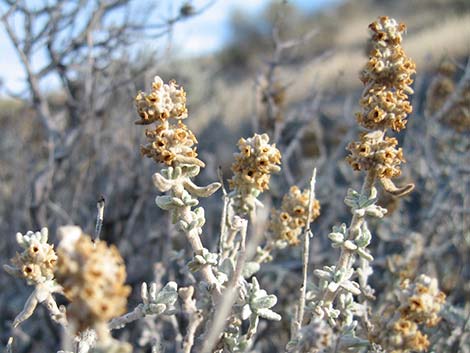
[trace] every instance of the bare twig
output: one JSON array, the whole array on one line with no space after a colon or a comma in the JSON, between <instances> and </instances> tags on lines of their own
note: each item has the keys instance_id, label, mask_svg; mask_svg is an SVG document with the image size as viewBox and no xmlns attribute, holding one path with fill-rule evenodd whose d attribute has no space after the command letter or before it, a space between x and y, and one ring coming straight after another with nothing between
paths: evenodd
<instances>
[{"instance_id":1,"label":"bare twig","mask_svg":"<svg viewBox=\"0 0 470 353\"><path fill-rule=\"evenodd\" d=\"M222 199L223 197L223 206L220 224L219 250L219 263L223 260L224 249L224 245L227 237L227 218L228 210L230 203L230 199L224 185L223 176L221 166L217 170L218 180L221 185L221 189L223 194Z\"/></svg>"},{"instance_id":2,"label":"bare twig","mask_svg":"<svg viewBox=\"0 0 470 353\"><path fill-rule=\"evenodd\" d=\"M97 214L95 230L95 240L98 241L100 240L100 236L104 217L105 200L104 196L101 195L97 203Z\"/></svg>"},{"instance_id":3,"label":"bare twig","mask_svg":"<svg viewBox=\"0 0 470 353\"><path fill-rule=\"evenodd\" d=\"M13 353L13 345L14 339L13 337L9 337L6 348L6 353Z\"/></svg>"},{"instance_id":4,"label":"bare twig","mask_svg":"<svg viewBox=\"0 0 470 353\"><path fill-rule=\"evenodd\" d=\"M278 93L286 89L289 85L279 85L277 74L278 69L288 64L285 59L285 51L298 47L312 39L318 32L317 30L309 31L300 38L282 41L280 37L280 24L278 20L272 29L271 34L273 45L273 51L270 59L266 62L267 68L264 74L259 76L255 81L255 86L259 86L263 85L262 80L266 86L262 88L264 103L266 107L266 126L262 128L270 130L269 132L273 134L273 139L276 144L279 141L281 129L280 130L281 121L279 121L278 116L282 108L282 104L277 103L275 98ZM256 132L260 128L260 117L256 113L256 118L253 122L253 127ZM255 102L254 109L257 113L257 105Z\"/></svg>"},{"instance_id":5,"label":"bare twig","mask_svg":"<svg viewBox=\"0 0 470 353\"><path fill-rule=\"evenodd\" d=\"M302 284L300 290L300 295L296 318L295 319L293 327L292 337L295 337L298 333L302 325L304 317L305 302L308 274L309 256L310 248L309 243L310 239L313 235L311 231L312 213L313 205L315 197L316 169L314 167L310 185L307 222L303 236L304 237L303 248L303 256L302 279Z\"/></svg>"}]
</instances>

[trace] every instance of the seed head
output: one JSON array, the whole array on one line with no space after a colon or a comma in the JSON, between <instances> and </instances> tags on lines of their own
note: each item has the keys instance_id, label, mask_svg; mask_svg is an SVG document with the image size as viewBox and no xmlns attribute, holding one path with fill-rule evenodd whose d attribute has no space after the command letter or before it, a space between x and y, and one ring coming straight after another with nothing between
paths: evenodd
<instances>
[{"instance_id":1,"label":"seed head","mask_svg":"<svg viewBox=\"0 0 470 353\"><path fill-rule=\"evenodd\" d=\"M393 178L401 175L400 164L405 161L402 149L396 147L398 143L396 138L385 137L383 131L376 131L361 134L360 140L350 143L348 147L351 153L346 159L350 164L354 170L362 171L366 171L371 169L375 170L379 178Z\"/></svg>"},{"instance_id":2,"label":"seed head","mask_svg":"<svg viewBox=\"0 0 470 353\"><path fill-rule=\"evenodd\" d=\"M305 190L301 191L297 186L292 186L288 194L283 197L281 208L280 210L274 209L271 214L271 218L269 224L269 229L276 239L287 242L289 245L294 246L299 244L299 237L303 228L307 225L309 196L309 190ZM312 206L311 215L312 216L311 221L315 220L320 214L320 205L319 201L315 199Z\"/></svg>"},{"instance_id":3,"label":"seed head","mask_svg":"<svg viewBox=\"0 0 470 353\"><path fill-rule=\"evenodd\" d=\"M161 78L156 76L152 85L152 90L150 94L139 92L135 99L137 111L141 119L135 124L147 125L155 123L154 129L146 129L147 144L141 147L141 154L154 160L158 163L163 163L169 166L176 166L176 164L183 164L196 165L203 168L204 163L197 158L196 148L197 140L193 133L181 120L188 117L186 105L186 94L183 88L178 86L173 80L168 84L164 84Z\"/></svg>"},{"instance_id":4,"label":"seed head","mask_svg":"<svg viewBox=\"0 0 470 353\"><path fill-rule=\"evenodd\" d=\"M183 119L187 118L186 98L186 94L183 88L178 86L175 81L171 81L166 85L159 76L155 76L151 92L148 94L144 92L139 92L135 99L136 108L141 120L135 122L138 124L148 125L160 121L164 121L170 118L178 119Z\"/></svg>"},{"instance_id":5,"label":"seed head","mask_svg":"<svg viewBox=\"0 0 470 353\"><path fill-rule=\"evenodd\" d=\"M14 267L6 266L7 271L26 279L29 284L36 284L43 283L54 278L54 271L57 261L57 256L54 250L54 246L47 243L48 233L47 228L43 228L40 232L35 232L29 231L24 235L20 233L17 234L17 243L24 249L22 253L17 253L11 262Z\"/></svg>"},{"instance_id":6,"label":"seed head","mask_svg":"<svg viewBox=\"0 0 470 353\"><path fill-rule=\"evenodd\" d=\"M247 139L241 138L238 143L239 152L235 154L235 161L232 165L232 170L235 174L229 182L231 189L236 189L241 193L249 193L254 189L260 192L269 189L270 173L281 171L279 166L281 159L281 155L279 151L275 146L269 144L269 136L265 134L260 135L256 134L252 137Z\"/></svg>"},{"instance_id":7,"label":"seed head","mask_svg":"<svg viewBox=\"0 0 470 353\"><path fill-rule=\"evenodd\" d=\"M153 159L157 162L164 163L171 166L178 156L184 156L192 158L196 158L197 156L195 144L197 144L197 140L193 133L186 125L179 121L177 125L171 125L166 122L156 126L154 130L147 129L145 133L148 141L147 145L141 147L141 151L142 155Z\"/></svg>"},{"instance_id":8,"label":"seed head","mask_svg":"<svg viewBox=\"0 0 470 353\"><path fill-rule=\"evenodd\" d=\"M68 319L72 322L77 332L81 332L88 328L93 328L108 321L113 318L124 313L126 309L127 299L131 288L124 284L126 277L126 271L124 262L117 248L113 245L109 246L103 241L94 241L77 227L68 226L59 229L59 236L61 240L58 249L58 264L56 272L57 281L64 289L64 293L71 303L68 307L67 312Z\"/></svg>"},{"instance_id":9,"label":"seed head","mask_svg":"<svg viewBox=\"0 0 470 353\"><path fill-rule=\"evenodd\" d=\"M360 101L362 111L356 115L358 123L368 129L383 129L390 128L398 132L405 127L407 115L413 111L407 95L414 93L410 86L413 82L412 76L416 71L416 65L406 54L401 46L402 36L406 26L398 23L393 19L383 16L369 26L372 32L371 43L373 48L370 53L369 60L363 70L360 77L365 86L364 92Z\"/></svg>"}]
</instances>

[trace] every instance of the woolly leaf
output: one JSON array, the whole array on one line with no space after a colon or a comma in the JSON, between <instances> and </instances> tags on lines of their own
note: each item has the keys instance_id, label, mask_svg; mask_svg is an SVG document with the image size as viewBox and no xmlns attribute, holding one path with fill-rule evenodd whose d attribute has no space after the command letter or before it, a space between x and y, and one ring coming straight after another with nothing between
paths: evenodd
<instances>
[{"instance_id":1,"label":"woolly leaf","mask_svg":"<svg viewBox=\"0 0 470 353\"><path fill-rule=\"evenodd\" d=\"M266 319L268 320L279 321L283 318L280 315L269 309L261 309L257 311L257 314L261 317Z\"/></svg>"},{"instance_id":2,"label":"woolly leaf","mask_svg":"<svg viewBox=\"0 0 470 353\"><path fill-rule=\"evenodd\" d=\"M158 294L156 298L156 302L165 304L166 305L172 305L176 302L178 297L177 286L176 282L171 281L166 284Z\"/></svg>"},{"instance_id":3,"label":"woolly leaf","mask_svg":"<svg viewBox=\"0 0 470 353\"><path fill-rule=\"evenodd\" d=\"M266 296L254 299L251 303L251 306L255 309L265 309L273 307L277 302L277 297L274 295L269 295L267 296Z\"/></svg>"},{"instance_id":4,"label":"woolly leaf","mask_svg":"<svg viewBox=\"0 0 470 353\"><path fill-rule=\"evenodd\" d=\"M248 278L255 274L255 273L259 271L260 267L260 264L256 262L248 262L244 264L246 265L245 266L243 270L243 276L244 278Z\"/></svg>"}]
</instances>

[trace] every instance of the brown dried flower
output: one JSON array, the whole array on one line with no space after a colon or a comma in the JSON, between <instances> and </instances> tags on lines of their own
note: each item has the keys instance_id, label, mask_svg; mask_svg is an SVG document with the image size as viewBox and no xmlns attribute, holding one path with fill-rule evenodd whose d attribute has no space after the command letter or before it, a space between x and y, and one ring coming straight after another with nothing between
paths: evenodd
<instances>
[{"instance_id":1,"label":"brown dried flower","mask_svg":"<svg viewBox=\"0 0 470 353\"><path fill-rule=\"evenodd\" d=\"M172 166L176 163L183 164L189 164L203 167L204 163L197 158L196 148L197 140L193 133L181 120L187 117L186 100L186 94L182 87L180 88L173 80L168 84L164 84L161 78L156 76L152 85L152 92L148 95L141 92L136 96L136 108L141 119L135 123L146 125L156 123L155 129L146 129L145 133L148 141L147 145L141 147L141 154L157 161Z\"/></svg>"},{"instance_id":2,"label":"brown dried flower","mask_svg":"<svg viewBox=\"0 0 470 353\"><path fill-rule=\"evenodd\" d=\"M373 46L368 63L361 74L361 79L365 87L360 103L362 111L356 115L358 123L367 129L372 131L361 134L360 141L350 143L347 148L352 153L346 158L354 170L368 170L368 181L378 179L386 191L396 196L403 196L413 190L414 184L409 184L399 189L391 179L401 175L400 164L405 161L402 150L396 147L398 142L395 138L385 137L385 131L389 128L398 132L405 127L407 115L413 111L407 95L414 93L410 86L413 81L411 77L415 72L415 63L408 58L401 47L402 34L405 30L405 26L385 16L372 23L369 27L372 32L371 42Z\"/></svg>"},{"instance_id":3,"label":"brown dried flower","mask_svg":"<svg viewBox=\"0 0 470 353\"><path fill-rule=\"evenodd\" d=\"M369 26L372 33L371 43L373 47L370 53L369 60L361 74L361 79L366 87L360 102L363 111L357 114L357 120L364 127L370 129L382 129L390 128L398 132L405 127L407 115L413 111L407 95L414 93L410 86L413 81L412 76L416 71L416 65L405 53L401 46L402 34L406 29L405 25L387 17L383 16Z\"/></svg>"},{"instance_id":4,"label":"brown dried flower","mask_svg":"<svg viewBox=\"0 0 470 353\"><path fill-rule=\"evenodd\" d=\"M404 280L397 293L398 303L392 305L376 319L377 322L369 338L372 342L380 344L387 352L396 353L424 352L428 349L430 344L427 336L420 331L419 325L424 325L430 327L437 325L440 320L439 313L445 301L445 295L438 289L437 280L421 274L416 280L412 281L409 279Z\"/></svg>"},{"instance_id":5,"label":"brown dried flower","mask_svg":"<svg viewBox=\"0 0 470 353\"><path fill-rule=\"evenodd\" d=\"M82 233L81 228L70 226L59 228L59 236L62 238L58 248L58 264L56 272L57 282L63 286L65 295L71 302L67 310L67 315L78 333L88 328L98 328L111 319L124 313L126 309L127 301L131 288L124 284L126 277L126 271L124 262L117 248L113 245L109 246L103 241L94 242L88 235Z\"/></svg>"},{"instance_id":6,"label":"brown dried flower","mask_svg":"<svg viewBox=\"0 0 470 353\"><path fill-rule=\"evenodd\" d=\"M385 137L383 132L379 130L361 134L359 142L351 142L348 147L351 153L346 159L350 164L354 170L362 171L375 170L379 178L393 178L401 175L400 164L405 161L401 148L396 148L398 142L395 138Z\"/></svg>"},{"instance_id":7,"label":"brown dried flower","mask_svg":"<svg viewBox=\"0 0 470 353\"><path fill-rule=\"evenodd\" d=\"M195 144L197 144L197 140L193 133L186 125L179 121L177 125L169 125L167 121L157 126L154 130L147 129L145 133L149 143L141 148L142 155L153 159L157 162L164 163L171 166L173 162L179 156L183 156L192 158L196 158L197 156Z\"/></svg>"},{"instance_id":8,"label":"brown dried flower","mask_svg":"<svg viewBox=\"0 0 470 353\"><path fill-rule=\"evenodd\" d=\"M47 227L38 232L37 233L29 232L24 236L20 234L18 236L27 241L21 243L25 250L21 253L17 253L11 261L15 274L26 279L29 284L36 284L43 283L54 278L54 271L57 261L57 256L54 250L54 246L47 243Z\"/></svg>"},{"instance_id":9,"label":"brown dried flower","mask_svg":"<svg viewBox=\"0 0 470 353\"><path fill-rule=\"evenodd\" d=\"M276 124L284 120L284 116L286 103L286 98L287 86L282 84L279 80L275 79L272 83L267 80L260 81L259 92L259 98L261 103L260 120L260 128L264 131L273 132Z\"/></svg>"},{"instance_id":10,"label":"brown dried flower","mask_svg":"<svg viewBox=\"0 0 470 353\"><path fill-rule=\"evenodd\" d=\"M148 95L144 92L139 92L135 99L136 108L141 120L137 121L136 124L143 124L145 125L160 121L166 121L168 118L183 119L187 118L186 98L186 94L183 88L178 86L175 81L170 81L169 84L164 84L163 80L158 76L156 76L152 85L152 90Z\"/></svg>"},{"instance_id":11,"label":"brown dried flower","mask_svg":"<svg viewBox=\"0 0 470 353\"><path fill-rule=\"evenodd\" d=\"M238 143L240 152L235 155L235 161L232 165L233 176L229 183L231 189L235 189L242 194L249 194L253 189L262 192L269 189L269 182L271 173L281 171L279 166L281 159L281 155L279 151L275 146L269 144L269 136L265 134L260 135L256 134L251 138L246 139L241 138Z\"/></svg>"},{"instance_id":12,"label":"brown dried flower","mask_svg":"<svg viewBox=\"0 0 470 353\"><path fill-rule=\"evenodd\" d=\"M423 324L429 327L435 327L440 321L439 313L443 304L445 303L445 294L439 290L437 280L424 275L420 275L413 283L408 279L404 280L402 284L402 290L400 293L399 298L401 303L400 310L402 316L419 324Z\"/></svg>"},{"instance_id":13,"label":"brown dried flower","mask_svg":"<svg viewBox=\"0 0 470 353\"><path fill-rule=\"evenodd\" d=\"M422 352L427 350L429 346L429 341L426 335L419 331L418 326L415 322L400 318L396 321L394 321L389 324L388 331L384 332L384 340L387 342L382 342L383 347L387 347L388 348L387 352L394 353L407 353L414 351Z\"/></svg>"},{"instance_id":14,"label":"brown dried flower","mask_svg":"<svg viewBox=\"0 0 470 353\"><path fill-rule=\"evenodd\" d=\"M238 214L243 215L249 213L253 218L256 207L259 202L257 198L259 194L268 189L271 173L281 171L279 166L281 159L280 151L273 145L269 144L269 136L266 134L254 134L254 136L247 139L241 138L238 143L239 152L235 154L235 161L232 165L233 176L229 181L229 185L232 190L231 196L233 201L232 207Z\"/></svg>"},{"instance_id":15,"label":"brown dried flower","mask_svg":"<svg viewBox=\"0 0 470 353\"><path fill-rule=\"evenodd\" d=\"M280 210L273 210L269 224L269 229L278 240L285 241L290 245L293 246L300 244L298 238L307 222L308 214L309 190L305 190L301 191L297 186L292 186L288 194L283 197L281 208ZM320 205L319 201L315 199L313 203L311 213L312 221L316 219L320 214Z\"/></svg>"}]
</instances>

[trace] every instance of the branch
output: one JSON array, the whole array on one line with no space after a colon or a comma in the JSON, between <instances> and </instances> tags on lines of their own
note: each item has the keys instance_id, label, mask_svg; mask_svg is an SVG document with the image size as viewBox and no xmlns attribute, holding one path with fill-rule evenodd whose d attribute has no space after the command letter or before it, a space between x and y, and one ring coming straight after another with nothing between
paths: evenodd
<instances>
[{"instance_id":1,"label":"branch","mask_svg":"<svg viewBox=\"0 0 470 353\"><path fill-rule=\"evenodd\" d=\"M237 290L239 282L243 278L242 275L243 266L245 262L246 250L245 246L246 242L247 227L248 223L245 219L235 216L233 222L233 227L239 229L241 237L239 253L237 259L236 267L229 285L228 285L223 294L222 299L217 307L216 307L214 316L211 325L208 325L208 329L205 333L202 340L204 343L201 352L204 353L210 353L213 349L219 339L220 335L224 329L227 317L228 317L237 298Z\"/></svg>"},{"instance_id":2,"label":"branch","mask_svg":"<svg viewBox=\"0 0 470 353\"><path fill-rule=\"evenodd\" d=\"M38 304L43 304L47 309L53 321L65 328L68 324L65 314L65 308L59 308L52 295L52 293L62 290L56 286L51 286L50 282L37 284L34 290L28 298L23 309L15 318L12 326L15 328L28 319L34 312Z\"/></svg>"},{"instance_id":3,"label":"branch","mask_svg":"<svg viewBox=\"0 0 470 353\"><path fill-rule=\"evenodd\" d=\"M190 286L189 287L179 288L179 295L183 302L182 306L183 310L183 314L189 318L189 321L183 343L183 353L190 353L192 348L194 344L194 339L196 331L199 326L202 322L204 318L200 310L197 309L196 304L196 300L192 298L194 293L194 287Z\"/></svg>"},{"instance_id":4,"label":"branch","mask_svg":"<svg viewBox=\"0 0 470 353\"><path fill-rule=\"evenodd\" d=\"M157 287L156 283L152 282L149 289L145 281L141 287L141 293L142 303L137 306L133 311L119 317L113 319L109 322L108 327L111 330L122 328L129 323L137 320L149 315L170 315L174 314L173 306L176 301L178 296L177 291L177 284L174 282L168 282L158 294L157 291Z\"/></svg>"},{"instance_id":5,"label":"branch","mask_svg":"<svg viewBox=\"0 0 470 353\"><path fill-rule=\"evenodd\" d=\"M309 245L309 240L313 235L311 231L312 213L313 205L315 198L316 169L316 168L314 168L312 176L310 183L310 187L308 209L307 224L304 232L303 255L302 281L301 292L295 321L292 327L294 331L291 335L292 337L296 337L302 325L304 317L305 302L308 273L309 255L310 250Z\"/></svg>"}]
</instances>

